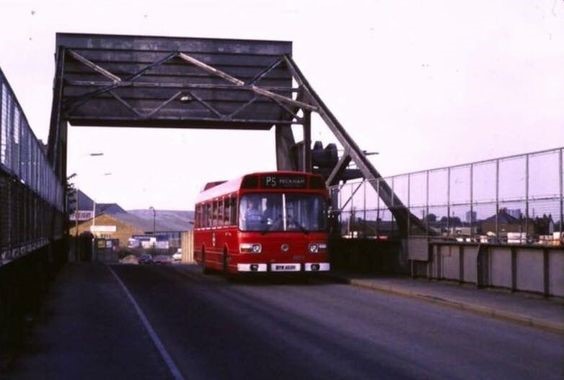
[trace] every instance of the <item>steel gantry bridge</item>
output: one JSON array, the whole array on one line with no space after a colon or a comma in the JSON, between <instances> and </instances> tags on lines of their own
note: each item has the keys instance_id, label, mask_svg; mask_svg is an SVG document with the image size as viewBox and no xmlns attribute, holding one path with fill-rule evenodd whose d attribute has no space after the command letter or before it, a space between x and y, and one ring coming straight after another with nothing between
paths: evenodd
<instances>
[{"instance_id":1,"label":"steel gantry bridge","mask_svg":"<svg viewBox=\"0 0 564 380\"><path fill-rule=\"evenodd\" d=\"M275 129L277 166L279 170L313 171L315 165L312 161L311 114L317 113L345 151L325 172L327 185L334 185L344 178L345 170L352 161L356 166L361 177L368 179L381 179L381 175L312 88L292 57L292 42L274 41L73 34L57 34L57 41L55 82L49 140L49 158L60 178L64 178L66 167L67 125L87 126L261 130ZM403 233L407 233L407 226L426 228L407 209L385 181L379 181L377 192L382 200L390 209ZM291 125L303 126L303 141L296 143Z\"/></svg>"},{"instance_id":2,"label":"steel gantry bridge","mask_svg":"<svg viewBox=\"0 0 564 380\"><path fill-rule=\"evenodd\" d=\"M334 148L327 151L333 156L330 165L322 168L328 185L334 185L347 178L347 167L351 162L357 166L357 178L381 179L380 174L313 89L292 58L292 42L248 40L82 34L61 33L56 36L56 64L48 145L44 146L34 135L20 106L4 75L0 71L0 122L0 326L12 326L8 329L0 328L0 345L13 339L23 330L22 317L35 307L46 281L66 260L65 240L67 204L67 126L87 126L256 130L275 130L277 167L282 170L315 171L320 169L314 153L322 151L316 143L312 152L311 129L312 113L317 113L344 150L339 158ZM402 234L406 235L408 229L424 225L407 210L386 181L381 180L375 189L394 216ZM303 141L296 142L291 126L303 127Z\"/></svg>"}]
</instances>

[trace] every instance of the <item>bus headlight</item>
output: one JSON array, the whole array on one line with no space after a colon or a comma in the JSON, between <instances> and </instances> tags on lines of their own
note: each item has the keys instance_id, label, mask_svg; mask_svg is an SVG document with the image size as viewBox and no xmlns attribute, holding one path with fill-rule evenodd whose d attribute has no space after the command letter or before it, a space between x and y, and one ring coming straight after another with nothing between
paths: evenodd
<instances>
[{"instance_id":1,"label":"bus headlight","mask_svg":"<svg viewBox=\"0 0 564 380\"><path fill-rule=\"evenodd\" d=\"M309 252L312 253L325 252L327 248L327 244L325 243L310 243L308 249L309 247Z\"/></svg>"},{"instance_id":2,"label":"bus headlight","mask_svg":"<svg viewBox=\"0 0 564 380\"><path fill-rule=\"evenodd\" d=\"M262 249L262 248L261 244L257 243L241 243L240 246L240 252L243 253L261 253Z\"/></svg>"}]
</instances>

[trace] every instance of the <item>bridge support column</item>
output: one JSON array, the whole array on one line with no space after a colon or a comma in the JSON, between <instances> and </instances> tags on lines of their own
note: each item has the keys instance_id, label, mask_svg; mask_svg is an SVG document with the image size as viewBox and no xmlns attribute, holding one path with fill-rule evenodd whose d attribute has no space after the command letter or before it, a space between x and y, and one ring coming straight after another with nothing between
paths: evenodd
<instances>
[{"instance_id":1,"label":"bridge support column","mask_svg":"<svg viewBox=\"0 0 564 380\"><path fill-rule=\"evenodd\" d=\"M292 148L295 144L295 142L292 130L290 126L276 125L275 128L275 139L276 149L277 169L280 170L288 170L292 171L297 170L296 162L292 154Z\"/></svg>"}]
</instances>

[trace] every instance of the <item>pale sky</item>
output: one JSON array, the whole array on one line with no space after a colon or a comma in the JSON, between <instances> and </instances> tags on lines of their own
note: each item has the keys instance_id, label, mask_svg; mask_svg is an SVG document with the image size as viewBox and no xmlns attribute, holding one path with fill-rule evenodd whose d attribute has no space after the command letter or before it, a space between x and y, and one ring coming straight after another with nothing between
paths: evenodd
<instances>
[{"instance_id":1,"label":"pale sky","mask_svg":"<svg viewBox=\"0 0 564 380\"><path fill-rule=\"evenodd\" d=\"M0 63L37 137L47 141L54 72L55 32L67 32L281 40L293 40L294 58L313 87L362 149L381 153L370 159L384 176L564 146L564 0L481 0L465 1L439 0L414 1L383 0L379 1L229 0L90 1L68 0L0 0ZM193 209L194 198L206 182L232 178L248 172L275 169L274 132L131 129L70 127L69 132L69 174L76 172L78 186L98 202L118 202L123 208ZM314 118L313 139L334 142L323 123ZM88 157L91 152L104 152L103 157Z\"/></svg>"}]
</instances>

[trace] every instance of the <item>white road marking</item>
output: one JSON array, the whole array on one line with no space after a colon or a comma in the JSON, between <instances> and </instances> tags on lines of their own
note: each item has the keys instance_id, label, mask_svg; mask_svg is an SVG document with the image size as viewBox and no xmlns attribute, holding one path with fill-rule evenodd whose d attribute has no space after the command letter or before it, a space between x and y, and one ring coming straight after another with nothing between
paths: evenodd
<instances>
[{"instance_id":1,"label":"white road marking","mask_svg":"<svg viewBox=\"0 0 564 380\"><path fill-rule=\"evenodd\" d=\"M183 376L164 346L156 332L152 327L149 321L140 307L128 289L111 267L107 266L110 271L117 281L121 286L128 298L133 305L140 319L150 336L155 346L159 352L164 361L168 367L174 379L179 380L184 380Z\"/></svg>"}]
</instances>

